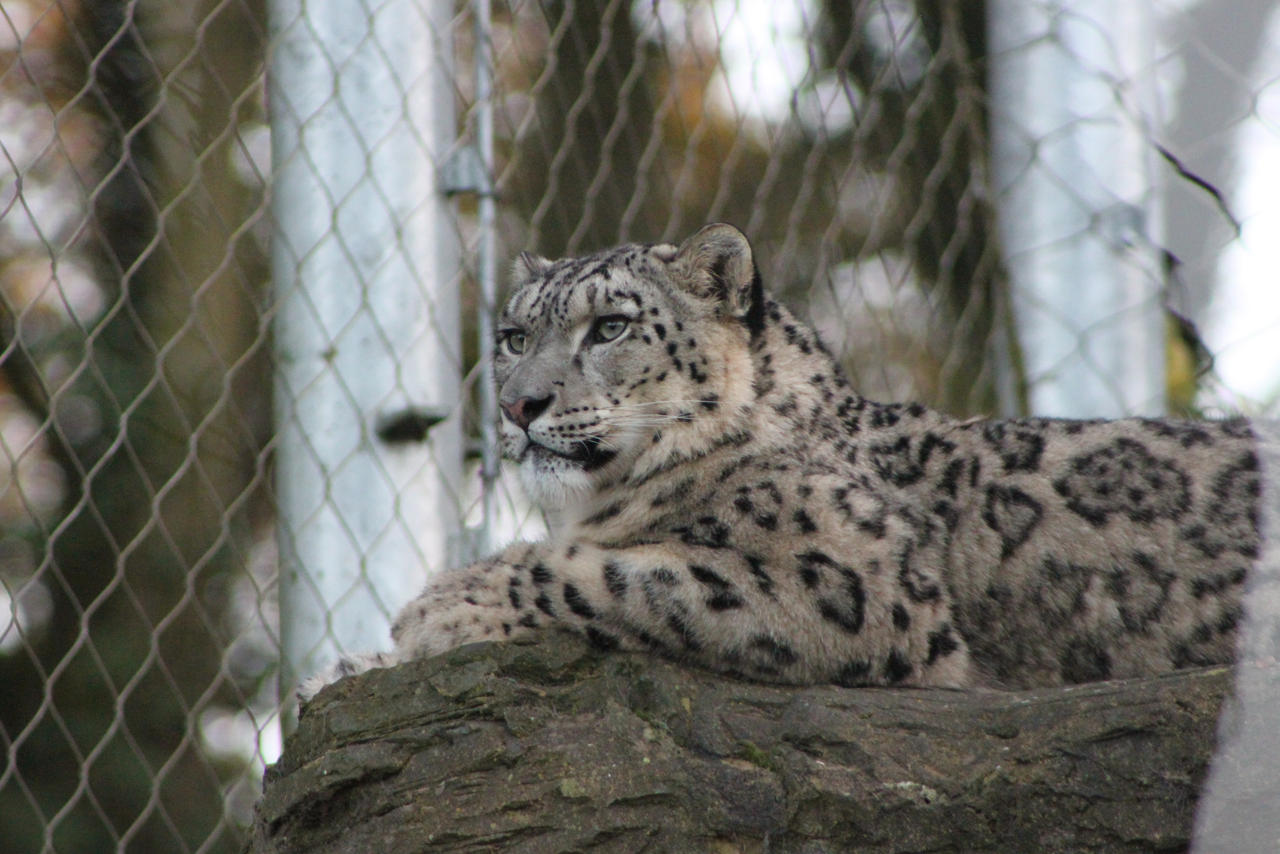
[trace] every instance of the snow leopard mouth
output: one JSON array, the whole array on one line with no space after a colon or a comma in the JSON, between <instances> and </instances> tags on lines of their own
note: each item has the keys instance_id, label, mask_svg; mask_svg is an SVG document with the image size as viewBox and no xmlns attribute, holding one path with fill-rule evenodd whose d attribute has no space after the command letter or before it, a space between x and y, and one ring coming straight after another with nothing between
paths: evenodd
<instances>
[{"instance_id":1,"label":"snow leopard mouth","mask_svg":"<svg viewBox=\"0 0 1280 854\"><path fill-rule=\"evenodd\" d=\"M578 465L585 471L592 471L600 468L612 461L617 455L617 451L607 448L597 439L588 439L573 442L569 451L563 452L530 439L523 456L534 455L543 459L552 458L563 459Z\"/></svg>"}]
</instances>

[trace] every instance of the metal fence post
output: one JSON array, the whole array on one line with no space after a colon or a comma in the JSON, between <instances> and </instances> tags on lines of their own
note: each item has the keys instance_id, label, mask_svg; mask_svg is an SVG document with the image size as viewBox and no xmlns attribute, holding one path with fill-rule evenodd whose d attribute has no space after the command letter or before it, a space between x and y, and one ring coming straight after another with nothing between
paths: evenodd
<instances>
[{"instance_id":1,"label":"metal fence post","mask_svg":"<svg viewBox=\"0 0 1280 854\"><path fill-rule=\"evenodd\" d=\"M287 697L294 683L344 652L388 648L388 620L422 585L427 568L440 569L450 560L449 540L458 533L462 450L460 418L433 422L457 410L461 398L458 233L437 180L437 168L457 139L452 68L452 4L389 0L371 6L357 0L272 0L269 92L273 149L273 253L277 439L275 454L280 550L281 631L285 662L280 688Z\"/></svg>"},{"instance_id":2,"label":"metal fence post","mask_svg":"<svg viewBox=\"0 0 1280 854\"><path fill-rule=\"evenodd\" d=\"M490 351L493 341L497 286L496 257L496 200L493 186L494 160L493 94L494 82L490 0L475 0L473 7L476 41L474 66L476 86L475 125L476 144L484 178L477 204L477 224L479 243L477 250L477 275L480 293L477 323L478 348L484 386L480 399L480 428L482 443L482 517L477 546L483 555L494 547L492 540L495 518L494 497L499 471L497 423L497 395L492 391L493 375Z\"/></svg>"},{"instance_id":3,"label":"metal fence post","mask_svg":"<svg viewBox=\"0 0 1280 854\"><path fill-rule=\"evenodd\" d=\"M1155 154L1145 122L1151 117L1152 22L1147 2L1115 4L1101 0L990 0L988 22L993 176L998 197L1000 236L1013 283L1013 309L1024 356L1031 411L1040 415L1113 417L1128 414L1160 414L1165 406L1161 255L1156 230L1159 220L1153 179Z\"/></svg>"}]
</instances>

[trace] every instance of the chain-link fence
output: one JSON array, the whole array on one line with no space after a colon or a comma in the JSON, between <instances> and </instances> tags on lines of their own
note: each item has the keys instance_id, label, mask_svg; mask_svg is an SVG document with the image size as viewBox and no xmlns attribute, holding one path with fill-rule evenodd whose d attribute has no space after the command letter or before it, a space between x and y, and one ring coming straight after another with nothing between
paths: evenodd
<instances>
[{"instance_id":1,"label":"chain-link fence","mask_svg":"<svg viewBox=\"0 0 1280 854\"><path fill-rule=\"evenodd\" d=\"M1039 388L1068 386L1067 406L1096 385L1126 408L1191 413L1280 413L1280 294L1275 189L1280 170L1280 2L1153 0L1131 18L1095 12L1108 4L922 0L555 0L488 3L6 0L0 8L0 401L0 838L6 851L230 851L239 849L263 768L279 752L281 655L300 662L346 644L348 622L380 627L422 575L536 521L493 471L480 349L498 261L525 247L553 257L629 240L678 240L708 220L734 221L751 236L768 285L815 321L868 397L921 400L959 414L1040 409ZM1146 366L1138 393L1126 392L1112 367L1118 358ZM334 581L317 563L335 557L350 573ZM1102 301L1084 296L1091 281L1108 282Z\"/></svg>"}]
</instances>

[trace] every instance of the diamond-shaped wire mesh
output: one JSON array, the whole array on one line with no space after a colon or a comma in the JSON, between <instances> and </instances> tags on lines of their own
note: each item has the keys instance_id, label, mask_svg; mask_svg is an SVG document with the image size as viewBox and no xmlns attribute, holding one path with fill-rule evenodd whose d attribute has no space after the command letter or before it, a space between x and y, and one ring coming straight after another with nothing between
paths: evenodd
<instances>
[{"instance_id":1,"label":"diamond-shaped wire mesh","mask_svg":"<svg viewBox=\"0 0 1280 854\"><path fill-rule=\"evenodd\" d=\"M350 462L338 460L315 486L314 512L280 525L275 467L307 389L286 384L271 332L286 295L272 281L272 252L287 251L300 271L324 249L291 243L269 207L274 177L299 164L346 181L323 237L353 266L370 248L353 239L358 195L391 224L403 216L382 165L407 155L378 133L362 138L359 157L336 164L271 150L266 74L289 27L315 28L308 19L274 20L264 0L7 0L0 9L0 608L0 838L6 851L238 851L264 767L279 752L279 544L326 536L363 560L386 540L416 535L408 510L365 539L329 502ZM1037 377L1026 375L993 182L990 4L915 0L549 0L508 2L478 23L465 2L428 28L448 84L427 100L459 130L445 151L421 137L416 153L442 174L474 141L480 110L473 62L477 38L491 38L498 258L526 248L552 257L630 240L678 240L706 221L731 220L749 233L768 285L815 321L864 394L879 399L917 399L959 414L1015 409ZM1116 93L1142 87L1154 95L1141 140L1154 153L1163 303L1167 408L1180 413L1280 413L1280 289L1274 285L1280 122L1280 3L1152 3L1152 55L1134 79L1107 79ZM379 468L377 486L408 509L421 472L458 472L428 493L460 554L469 540L459 521L488 526L495 540L539 523L503 479L490 506L479 501L477 401L483 393L475 333L483 226L474 192L447 201L453 301L422 291L425 321L408 346L433 349L458 378L440 412L463 438L448 451L436 443L408 477ZM417 380L392 331L400 312L380 313L368 293L393 262L374 261L370 276L342 295L364 319L323 327L335 352L367 337L390 373L384 389L319 371L310 383L338 383L346 399L334 417L358 422L411 396ZM375 43L407 115L426 82ZM386 615L401 603L357 574L350 593ZM370 118L347 112L348 129L359 137ZM439 563L439 552L417 546L415 562ZM1053 137L1029 139L1032 152L1049 152ZM366 0L359 8L376 17L389 4Z\"/></svg>"}]
</instances>

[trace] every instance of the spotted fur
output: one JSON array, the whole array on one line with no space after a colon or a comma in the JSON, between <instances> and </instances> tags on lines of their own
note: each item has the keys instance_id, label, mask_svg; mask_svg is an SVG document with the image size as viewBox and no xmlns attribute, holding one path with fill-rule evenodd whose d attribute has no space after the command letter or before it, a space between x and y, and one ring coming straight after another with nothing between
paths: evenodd
<instances>
[{"instance_id":1,"label":"spotted fur","mask_svg":"<svg viewBox=\"0 0 1280 854\"><path fill-rule=\"evenodd\" d=\"M957 420L914 404L875 404L856 395L813 331L764 292L746 239L730 226L713 224L679 245L632 245L556 262L524 254L516 264L514 291L499 320L494 356L505 455L519 465L523 486L548 515L548 539L514 545L475 565L438 575L395 621L393 654L344 663L334 675L443 651L469 641L506 639L555 628L579 632L601 649L648 650L750 678L790 683L917 685L1045 685L1148 673L1231 659L1245 578L1258 550L1259 463L1247 422Z\"/></svg>"}]
</instances>

